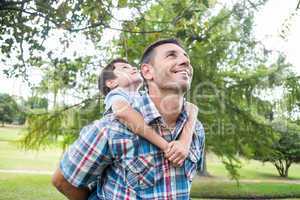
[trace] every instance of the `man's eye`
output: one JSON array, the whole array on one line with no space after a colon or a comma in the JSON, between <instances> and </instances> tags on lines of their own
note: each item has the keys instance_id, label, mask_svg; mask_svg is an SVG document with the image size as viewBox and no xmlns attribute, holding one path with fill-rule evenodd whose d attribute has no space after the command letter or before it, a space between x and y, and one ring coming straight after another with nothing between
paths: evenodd
<instances>
[{"instance_id":1,"label":"man's eye","mask_svg":"<svg viewBox=\"0 0 300 200\"><path fill-rule=\"evenodd\" d=\"M167 57L175 57L177 55L174 53L171 53L167 54Z\"/></svg>"}]
</instances>

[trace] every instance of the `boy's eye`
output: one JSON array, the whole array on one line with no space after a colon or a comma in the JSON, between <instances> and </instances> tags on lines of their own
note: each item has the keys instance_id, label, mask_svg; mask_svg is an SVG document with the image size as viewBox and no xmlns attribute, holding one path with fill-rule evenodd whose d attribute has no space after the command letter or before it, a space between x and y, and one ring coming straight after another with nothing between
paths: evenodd
<instances>
[{"instance_id":1,"label":"boy's eye","mask_svg":"<svg viewBox=\"0 0 300 200\"><path fill-rule=\"evenodd\" d=\"M127 69L129 67L127 66L123 66L123 69Z\"/></svg>"}]
</instances>

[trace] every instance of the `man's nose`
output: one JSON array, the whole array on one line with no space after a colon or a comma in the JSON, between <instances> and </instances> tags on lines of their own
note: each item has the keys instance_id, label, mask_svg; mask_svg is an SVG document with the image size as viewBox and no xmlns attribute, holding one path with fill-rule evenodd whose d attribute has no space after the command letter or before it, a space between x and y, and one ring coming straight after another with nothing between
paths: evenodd
<instances>
[{"instance_id":1,"label":"man's nose","mask_svg":"<svg viewBox=\"0 0 300 200\"><path fill-rule=\"evenodd\" d=\"M179 65L187 67L190 65L190 61L188 57L184 55L181 55L179 58Z\"/></svg>"}]
</instances>

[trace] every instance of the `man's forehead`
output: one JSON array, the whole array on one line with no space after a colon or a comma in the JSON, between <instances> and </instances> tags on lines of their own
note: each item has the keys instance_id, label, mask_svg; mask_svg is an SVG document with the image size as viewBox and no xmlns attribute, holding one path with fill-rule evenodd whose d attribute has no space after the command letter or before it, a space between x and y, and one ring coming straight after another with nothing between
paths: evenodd
<instances>
[{"instance_id":1,"label":"man's forehead","mask_svg":"<svg viewBox=\"0 0 300 200\"><path fill-rule=\"evenodd\" d=\"M155 51L158 52L162 53L164 52L173 51L180 52L186 54L185 50L181 47L175 44L171 43L165 43L167 44L163 44L155 48Z\"/></svg>"}]
</instances>

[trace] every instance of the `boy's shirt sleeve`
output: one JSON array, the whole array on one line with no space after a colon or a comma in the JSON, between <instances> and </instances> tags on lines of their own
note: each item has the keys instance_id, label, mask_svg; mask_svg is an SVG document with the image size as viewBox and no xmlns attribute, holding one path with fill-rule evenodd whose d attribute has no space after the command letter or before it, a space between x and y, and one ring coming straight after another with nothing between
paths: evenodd
<instances>
[{"instance_id":1,"label":"boy's shirt sleeve","mask_svg":"<svg viewBox=\"0 0 300 200\"><path fill-rule=\"evenodd\" d=\"M65 153L60 163L60 169L65 179L71 184L76 187L87 187L93 182L97 180L102 176L103 172L112 162L112 156L110 153L109 148L108 129L103 127L100 128L97 124L93 124L82 129L79 137L69 148Z\"/></svg>"},{"instance_id":2,"label":"boy's shirt sleeve","mask_svg":"<svg viewBox=\"0 0 300 200\"><path fill-rule=\"evenodd\" d=\"M129 94L124 91L120 89L116 89L111 91L106 95L104 102L105 106L105 110L108 111L110 109L111 109L113 103L117 101L121 101L119 100L125 101L129 103L130 103L130 99Z\"/></svg>"}]
</instances>

